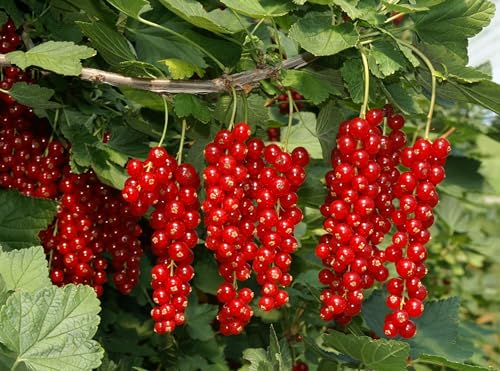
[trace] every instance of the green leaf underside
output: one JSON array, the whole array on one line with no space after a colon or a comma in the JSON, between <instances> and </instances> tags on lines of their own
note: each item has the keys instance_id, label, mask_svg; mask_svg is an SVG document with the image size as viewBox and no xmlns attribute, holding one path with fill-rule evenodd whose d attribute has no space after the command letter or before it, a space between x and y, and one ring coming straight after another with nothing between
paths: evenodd
<instances>
[{"instance_id":1,"label":"green leaf underside","mask_svg":"<svg viewBox=\"0 0 500 371\"><path fill-rule=\"evenodd\" d=\"M339 94L340 92L339 86L341 83L337 71L332 70L328 70L321 73L316 73L315 71L305 70L289 70L284 72L284 74L282 82L283 86L292 87L304 96L307 100L316 105L317 105L323 102L328 98L330 94Z\"/></svg>"},{"instance_id":2,"label":"green leaf underside","mask_svg":"<svg viewBox=\"0 0 500 371\"><path fill-rule=\"evenodd\" d=\"M204 77L204 70L198 67L197 65L187 62L181 60L176 58L172 58L159 61L164 64L168 67L169 72L172 79L187 79L192 77L196 73L200 77Z\"/></svg>"},{"instance_id":3,"label":"green leaf underside","mask_svg":"<svg viewBox=\"0 0 500 371\"><path fill-rule=\"evenodd\" d=\"M299 124L293 125L289 130L288 127L282 129L281 134L281 139L284 144L288 136L288 150L291 151L295 148L301 146L307 149L311 158L322 158L322 151L320 143L316 134L316 117L314 113L310 112L295 112L293 115L294 119L298 120Z\"/></svg>"},{"instance_id":4,"label":"green leaf underside","mask_svg":"<svg viewBox=\"0 0 500 371\"><path fill-rule=\"evenodd\" d=\"M39 231L46 228L52 221L56 212L56 202L50 200L38 199L30 197L25 197L14 191L6 191L2 190L0 193L0 243L6 250L16 249L33 246L40 243L38 236Z\"/></svg>"},{"instance_id":5,"label":"green leaf underside","mask_svg":"<svg viewBox=\"0 0 500 371\"><path fill-rule=\"evenodd\" d=\"M410 348L407 343L391 340L379 339L375 340L367 336L359 336L341 333L332 330L329 334L323 336L324 344L334 348L344 354L346 354L358 360L367 367L371 368L376 371L385 371L402 370L406 369L406 361L409 354Z\"/></svg>"},{"instance_id":6,"label":"green leaf underside","mask_svg":"<svg viewBox=\"0 0 500 371\"><path fill-rule=\"evenodd\" d=\"M286 15L293 7L293 4L279 0L265 0L261 1L255 0L220 0L223 4L241 14L254 18L277 17Z\"/></svg>"},{"instance_id":7,"label":"green leaf underside","mask_svg":"<svg viewBox=\"0 0 500 371\"><path fill-rule=\"evenodd\" d=\"M369 59L371 72L377 77L382 78L389 76L404 68L406 64L406 59L402 53L393 45L395 44L385 41L373 42L369 55Z\"/></svg>"},{"instance_id":8,"label":"green leaf underside","mask_svg":"<svg viewBox=\"0 0 500 371\"><path fill-rule=\"evenodd\" d=\"M18 291L12 294L0 311L0 321L3 326L0 335L0 341L11 354L13 354L17 363L24 363L28 369L45 370L89 370L99 366L104 352L100 344L91 339L95 334L99 321L98 313L100 309L95 293L91 287L69 285L63 288L59 288L54 286L43 288L33 293ZM0 349L0 357L4 351Z\"/></svg>"},{"instance_id":9,"label":"green leaf underside","mask_svg":"<svg viewBox=\"0 0 500 371\"><path fill-rule=\"evenodd\" d=\"M25 82L19 82L15 83L9 91L9 95L11 95L17 102L35 109L52 109L62 107L59 103L50 101L50 100L54 94L54 90L48 88L42 87L36 84L28 84Z\"/></svg>"},{"instance_id":10,"label":"green leaf underside","mask_svg":"<svg viewBox=\"0 0 500 371\"><path fill-rule=\"evenodd\" d=\"M6 54L7 60L21 68L24 69L30 66L34 66L63 75L76 76L80 74L82 69L81 60L89 58L95 55L95 50L85 46L76 45L72 42L62 41L48 41L34 47L26 52L20 51L16 51Z\"/></svg>"},{"instance_id":11,"label":"green leaf underside","mask_svg":"<svg viewBox=\"0 0 500 371\"><path fill-rule=\"evenodd\" d=\"M344 23L340 25L332 25L330 16L321 13L311 12L301 19L290 28L289 36L300 44L302 48L317 56L322 56L333 55L352 47L358 42L359 36L352 23Z\"/></svg>"},{"instance_id":12,"label":"green leaf underside","mask_svg":"<svg viewBox=\"0 0 500 371\"><path fill-rule=\"evenodd\" d=\"M0 252L0 275L3 279L6 290L16 290L20 289L31 292L51 285L48 273L47 260L43 248L39 246L7 252Z\"/></svg>"},{"instance_id":13,"label":"green leaf underside","mask_svg":"<svg viewBox=\"0 0 500 371\"><path fill-rule=\"evenodd\" d=\"M77 22L83 34L89 38L93 47L95 48L104 60L112 66L119 66L121 62L135 60L136 58L129 44L124 36L104 23L105 22L92 22L94 23Z\"/></svg>"},{"instance_id":14,"label":"green leaf underside","mask_svg":"<svg viewBox=\"0 0 500 371\"><path fill-rule=\"evenodd\" d=\"M195 0L160 0L161 3L176 15L197 27L216 33L225 33L230 34L238 32L242 30L242 26L237 17L228 9L224 10L216 9L208 12L203 8L202 4Z\"/></svg>"}]
</instances>

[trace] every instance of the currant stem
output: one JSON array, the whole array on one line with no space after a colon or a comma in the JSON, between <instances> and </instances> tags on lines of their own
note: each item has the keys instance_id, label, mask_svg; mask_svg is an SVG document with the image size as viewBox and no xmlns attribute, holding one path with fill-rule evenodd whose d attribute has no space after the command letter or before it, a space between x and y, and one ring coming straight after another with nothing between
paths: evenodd
<instances>
[{"instance_id":1,"label":"currant stem","mask_svg":"<svg viewBox=\"0 0 500 371\"><path fill-rule=\"evenodd\" d=\"M368 105L369 95L369 90L370 78L368 62L367 58L363 50L361 49L360 48L360 52L363 65L363 72L364 88L364 92L363 103L360 112L360 116L361 118L365 118Z\"/></svg>"},{"instance_id":2,"label":"currant stem","mask_svg":"<svg viewBox=\"0 0 500 371\"><path fill-rule=\"evenodd\" d=\"M231 86L232 95L233 99L233 103L232 112L229 125L229 129L230 131L233 127L235 123L236 114L237 110L237 94L235 89L234 86Z\"/></svg>"},{"instance_id":3,"label":"currant stem","mask_svg":"<svg viewBox=\"0 0 500 371\"><path fill-rule=\"evenodd\" d=\"M449 137L451 135L456 131L456 127L453 127L451 128L444 133L444 134L439 137L444 138L445 138L445 139Z\"/></svg>"},{"instance_id":4,"label":"currant stem","mask_svg":"<svg viewBox=\"0 0 500 371\"><path fill-rule=\"evenodd\" d=\"M162 98L164 106L164 114L165 114L163 131L158 146L161 148L166 137L166 135L168 124L168 107L166 98L163 94L162 97Z\"/></svg>"},{"instance_id":5,"label":"currant stem","mask_svg":"<svg viewBox=\"0 0 500 371\"><path fill-rule=\"evenodd\" d=\"M398 13L392 16L387 19L386 20L384 23L385 24L389 23L400 18L405 16L405 13Z\"/></svg>"},{"instance_id":6,"label":"currant stem","mask_svg":"<svg viewBox=\"0 0 500 371\"><path fill-rule=\"evenodd\" d=\"M430 132L432 119L436 101L436 89L437 85L436 72L434 68L432 63L426 55L417 48L411 44L401 40L397 40L397 42L407 47L413 51L424 63L429 70L431 77L431 98L429 111L427 115L427 119L424 138L429 139Z\"/></svg>"},{"instance_id":7,"label":"currant stem","mask_svg":"<svg viewBox=\"0 0 500 371\"><path fill-rule=\"evenodd\" d=\"M181 138L177 155L177 163L180 164L181 164L182 160L182 156L185 139L185 136L187 124L185 119L182 120Z\"/></svg>"},{"instance_id":8,"label":"currant stem","mask_svg":"<svg viewBox=\"0 0 500 371\"><path fill-rule=\"evenodd\" d=\"M288 153L288 145L291 129L293 118L293 114L294 106L296 106L290 89L288 89L287 92L288 99L289 105L289 115L288 120L287 133L285 141L285 149Z\"/></svg>"}]
</instances>

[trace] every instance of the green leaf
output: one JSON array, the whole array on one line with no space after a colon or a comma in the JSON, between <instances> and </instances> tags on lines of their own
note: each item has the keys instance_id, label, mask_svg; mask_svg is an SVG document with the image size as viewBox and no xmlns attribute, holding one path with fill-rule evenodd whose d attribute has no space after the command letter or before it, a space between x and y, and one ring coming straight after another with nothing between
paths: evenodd
<instances>
[{"instance_id":1,"label":"green leaf","mask_svg":"<svg viewBox=\"0 0 500 371\"><path fill-rule=\"evenodd\" d=\"M98 312L100 311L99 302L92 287L69 285L63 288L53 287L43 288L33 293L19 291L12 294L0 311L0 320L2 327L0 334L0 341L8 352L13 353L17 365L24 365L24 369L39 370L89 370L99 366L104 352L98 342L91 340L95 333L99 322ZM0 347L0 358L6 355L4 349Z\"/></svg>"},{"instance_id":2,"label":"green leaf","mask_svg":"<svg viewBox=\"0 0 500 371\"><path fill-rule=\"evenodd\" d=\"M288 128L288 127L282 129L281 134L282 141L285 141L288 137L288 150L290 151L297 147L302 146L308 151L311 158L316 159L322 158L322 150L316 131L316 115L311 112L296 112L292 115L294 119L299 119L299 123Z\"/></svg>"},{"instance_id":3,"label":"green leaf","mask_svg":"<svg viewBox=\"0 0 500 371\"><path fill-rule=\"evenodd\" d=\"M342 115L339 108L332 99L327 104L322 107L318 115L316 130L322 149L323 158L329 162L332 149L336 146L336 137L338 129L342 120Z\"/></svg>"},{"instance_id":4,"label":"green leaf","mask_svg":"<svg viewBox=\"0 0 500 371\"><path fill-rule=\"evenodd\" d=\"M228 9L223 10L217 9L208 12L203 8L202 4L195 0L160 0L161 3L171 11L181 18L197 27L216 33L224 33L229 34L236 33L242 30L243 27L236 16Z\"/></svg>"},{"instance_id":5,"label":"green leaf","mask_svg":"<svg viewBox=\"0 0 500 371\"><path fill-rule=\"evenodd\" d=\"M275 369L282 370L290 370L292 367L292 362L290 353L288 348L288 344L286 341L282 342L279 341L273 326L271 323L270 328L270 333L269 346L267 350L268 355L268 359L273 363Z\"/></svg>"},{"instance_id":6,"label":"green leaf","mask_svg":"<svg viewBox=\"0 0 500 371\"><path fill-rule=\"evenodd\" d=\"M211 112L206 102L202 100L196 96L191 94L177 94L174 98L174 109L176 114L179 118L183 118L191 116L204 123L208 123L211 118Z\"/></svg>"},{"instance_id":7,"label":"green leaf","mask_svg":"<svg viewBox=\"0 0 500 371\"><path fill-rule=\"evenodd\" d=\"M23 196L14 191L6 191L2 190L0 193L0 245L9 250L33 246L39 244L38 234L41 230L45 229L55 216L57 203L53 201Z\"/></svg>"},{"instance_id":8,"label":"green leaf","mask_svg":"<svg viewBox=\"0 0 500 371\"><path fill-rule=\"evenodd\" d=\"M164 104L161 96L155 93L143 90L136 89L125 87L119 88L128 100L141 107L145 107L154 110L162 112L164 111Z\"/></svg>"},{"instance_id":9,"label":"green leaf","mask_svg":"<svg viewBox=\"0 0 500 371\"><path fill-rule=\"evenodd\" d=\"M316 105L317 105L323 102L328 98L330 94L340 94L339 89L335 84L338 80L338 71L334 70L323 71L320 73L310 70L287 70L289 71L284 71L282 83L284 87L292 87L304 96L307 100Z\"/></svg>"},{"instance_id":10,"label":"green leaf","mask_svg":"<svg viewBox=\"0 0 500 371\"><path fill-rule=\"evenodd\" d=\"M416 31L421 39L430 44L443 45L463 60L467 62L467 39L475 35L490 23L495 11L495 7L493 3L488 0L455 0L451 8L449 2L444 2L434 7L428 12L416 14L411 16L415 24Z\"/></svg>"},{"instance_id":11,"label":"green leaf","mask_svg":"<svg viewBox=\"0 0 500 371\"><path fill-rule=\"evenodd\" d=\"M451 298L442 300L425 302L425 310L423 315L419 318L413 319L417 326L417 334L410 340L401 340L408 343L411 348L410 354L412 358L416 358L423 354L436 355L442 356L452 361L461 362L469 358L472 354L472 349L466 349L463 345L462 341L458 336L458 312L460 301L456 296ZM380 290L375 292L367 299L363 305L362 315L369 327L379 335L384 338L383 329L384 316L390 311L386 308L385 299Z\"/></svg>"},{"instance_id":12,"label":"green leaf","mask_svg":"<svg viewBox=\"0 0 500 371\"><path fill-rule=\"evenodd\" d=\"M124 36L103 22L96 22L90 23L80 22L76 22L83 34L88 37L92 45L98 52L104 60L112 66L119 66L121 62L135 60L136 57L132 49L131 45Z\"/></svg>"},{"instance_id":13,"label":"green leaf","mask_svg":"<svg viewBox=\"0 0 500 371\"><path fill-rule=\"evenodd\" d=\"M237 12L253 18L279 17L285 15L293 8L293 4L279 0L266 0L262 1L254 0L221 0L226 6Z\"/></svg>"},{"instance_id":14,"label":"green leaf","mask_svg":"<svg viewBox=\"0 0 500 371\"><path fill-rule=\"evenodd\" d=\"M140 132L131 128L122 126L111 129L111 137L107 144L107 146L130 157L145 159L149 151L148 138L147 136Z\"/></svg>"},{"instance_id":15,"label":"green leaf","mask_svg":"<svg viewBox=\"0 0 500 371\"><path fill-rule=\"evenodd\" d=\"M361 60L357 59L352 60L347 60L343 65L341 69L342 76L346 84L348 90L354 103L362 103L363 99L364 90L363 71L363 66Z\"/></svg>"},{"instance_id":16,"label":"green leaf","mask_svg":"<svg viewBox=\"0 0 500 371\"><path fill-rule=\"evenodd\" d=\"M172 79L187 79L192 77L196 73L200 77L204 77L204 70L194 64L175 58L166 59L159 62L165 64L168 68L169 72Z\"/></svg>"},{"instance_id":17,"label":"green leaf","mask_svg":"<svg viewBox=\"0 0 500 371\"><path fill-rule=\"evenodd\" d=\"M102 143L101 139L91 133L89 128L90 124L96 119L96 115L86 115L70 109L63 109L64 121L61 120L60 127L62 133L72 144L71 151L70 165L75 172L79 173L90 167L94 170L101 181L117 189L121 189L127 177L126 173L123 167L127 161L127 156Z\"/></svg>"},{"instance_id":18,"label":"green leaf","mask_svg":"<svg viewBox=\"0 0 500 371\"><path fill-rule=\"evenodd\" d=\"M406 369L406 361L409 355L409 348L408 344L402 342L391 340L379 339L375 340L367 336L358 336L349 334L345 334L335 331L330 331L330 333L323 336L324 345L331 346L341 353L346 354L360 361L363 365L376 371L385 371L402 370Z\"/></svg>"},{"instance_id":19,"label":"green leaf","mask_svg":"<svg viewBox=\"0 0 500 371\"><path fill-rule=\"evenodd\" d=\"M33 65L59 74L71 76L76 76L80 74L82 69L81 60L89 58L96 54L94 49L84 46L76 45L72 42L62 41L49 41L38 45L31 49L25 52L21 51L16 51L6 54L6 58L10 63L14 64L23 69Z\"/></svg>"},{"instance_id":20,"label":"green leaf","mask_svg":"<svg viewBox=\"0 0 500 371\"><path fill-rule=\"evenodd\" d=\"M345 23L338 25L332 25L332 20L330 15L316 12L309 12L306 16L300 19L290 28L289 37L298 42L304 49L317 56L333 55L355 46L359 39L359 35L352 23Z\"/></svg>"},{"instance_id":21,"label":"green leaf","mask_svg":"<svg viewBox=\"0 0 500 371\"><path fill-rule=\"evenodd\" d=\"M7 14L4 12L0 12L0 25L4 25L7 22L8 18Z\"/></svg>"},{"instance_id":22,"label":"green leaf","mask_svg":"<svg viewBox=\"0 0 500 371\"><path fill-rule=\"evenodd\" d=\"M30 248L5 252L0 251L0 275L3 279L5 288L12 291L21 289L32 292L41 288L51 286L51 282L49 276L47 262L43 248L39 246L35 246Z\"/></svg>"},{"instance_id":23,"label":"green leaf","mask_svg":"<svg viewBox=\"0 0 500 371\"><path fill-rule=\"evenodd\" d=\"M482 81L478 83L465 85L452 82L451 84L468 102L477 104L494 112L500 115L500 85L497 84L491 81Z\"/></svg>"},{"instance_id":24,"label":"green leaf","mask_svg":"<svg viewBox=\"0 0 500 371\"><path fill-rule=\"evenodd\" d=\"M0 8L4 8L6 12L13 20L16 26L16 27L20 27L24 20L24 13L15 5L19 3L15 0L3 0L1 4L0 3Z\"/></svg>"},{"instance_id":25,"label":"green leaf","mask_svg":"<svg viewBox=\"0 0 500 371\"><path fill-rule=\"evenodd\" d=\"M157 61L173 58L179 59L202 68L208 67L204 59L205 55L199 50L195 48L183 41L158 29L150 27L140 27L132 31L131 37L135 42L135 47L140 60L153 64L158 63L157 66L162 67L165 72L169 72L166 66Z\"/></svg>"},{"instance_id":26,"label":"green leaf","mask_svg":"<svg viewBox=\"0 0 500 371\"><path fill-rule=\"evenodd\" d=\"M266 100L262 95L256 94L251 94L247 97L243 95L242 97L237 99L237 108L235 121L238 122L244 121L249 123L253 128L257 125L263 125L269 118L269 110L266 106ZM233 100L231 96L226 95L219 98L217 102L213 113L213 117L222 124L226 124L229 122L232 112L233 104Z\"/></svg>"},{"instance_id":27,"label":"green leaf","mask_svg":"<svg viewBox=\"0 0 500 371\"><path fill-rule=\"evenodd\" d=\"M217 290L219 286L224 280L219 276L217 264L215 262L209 255L198 250L196 256L198 257L203 254L199 260L194 265L196 273L193 282L196 287L206 293L210 294L215 295Z\"/></svg>"},{"instance_id":28,"label":"green leaf","mask_svg":"<svg viewBox=\"0 0 500 371\"><path fill-rule=\"evenodd\" d=\"M162 71L157 67L152 64L146 62L138 61L123 61L117 67L118 71L119 71L125 75L135 77L150 79L158 78L163 76Z\"/></svg>"},{"instance_id":29,"label":"green leaf","mask_svg":"<svg viewBox=\"0 0 500 371\"><path fill-rule=\"evenodd\" d=\"M137 19L143 14L152 10L150 3L146 0L107 0L107 2L120 11L125 14L135 19Z\"/></svg>"},{"instance_id":30,"label":"green leaf","mask_svg":"<svg viewBox=\"0 0 500 371\"><path fill-rule=\"evenodd\" d=\"M42 87L36 84L28 84L25 82L19 82L15 83L9 91L9 95L11 95L17 102L35 109L52 109L62 107L59 103L50 101L51 98L54 94L54 90L48 88Z\"/></svg>"},{"instance_id":31,"label":"green leaf","mask_svg":"<svg viewBox=\"0 0 500 371\"><path fill-rule=\"evenodd\" d=\"M446 359L446 358L433 355L429 355L423 354L417 359L418 363L432 364L451 369L459 371L492 371L492 368L488 368L461 363L453 362Z\"/></svg>"},{"instance_id":32,"label":"green leaf","mask_svg":"<svg viewBox=\"0 0 500 371\"><path fill-rule=\"evenodd\" d=\"M472 83L491 80L491 76L475 68L462 66L462 65L455 64L449 65L448 63L446 70L446 76L448 79L452 79L458 82L465 83Z\"/></svg>"},{"instance_id":33,"label":"green leaf","mask_svg":"<svg viewBox=\"0 0 500 371\"><path fill-rule=\"evenodd\" d=\"M370 47L368 58L371 72L376 76L380 78L385 78L404 68L406 64L406 60L403 54L397 49L393 43L386 41L373 42L371 49Z\"/></svg>"},{"instance_id":34,"label":"green leaf","mask_svg":"<svg viewBox=\"0 0 500 371\"><path fill-rule=\"evenodd\" d=\"M423 112L420 106L419 106L417 98L413 91L413 88L405 85L404 81L399 81L393 83L387 84L381 83L383 88L391 103L395 105L398 109L404 113L410 114L414 113L418 114Z\"/></svg>"},{"instance_id":35,"label":"green leaf","mask_svg":"<svg viewBox=\"0 0 500 371\"><path fill-rule=\"evenodd\" d=\"M436 208L436 212L441 220L447 224L451 231L463 232L467 232L469 228L470 224L470 214L466 212L466 210L461 201L455 198L443 194L440 198L440 202Z\"/></svg>"},{"instance_id":36,"label":"green leaf","mask_svg":"<svg viewBox=\"0 0 500 371\"><path fill-rule=\"evenodd\" d=\"M330 3L333 3L340 7L352 20L360 19L364 20L373 25L377 25L383 23L384 17L377 10L379 5L378 1L370 0L330 0Z\"/></svg>"},{"instance_id":37,"label":"green leaf","mask_svg":"<svg viewBox=\"0 0 500 371\"><path fill-rule=\"evenodd\" d=\"M265 350L261 348L249 348L243 351L243 359L244 359L250 362L250 364L248 367L248 371L273 371L272 363L268 360L267 355Z\"/></svg>"},{"instance_id":38,"label":"green leaf","mask_svg":"<svg viewBox=\"0 0 500 371\"><path fill-rule=\"evenodd\" d=\"M307 171L307 176L306 180L299 190L299 201L301 205L312 207L317 209L324 201L327 193L326 188L321 182L324 178L325 174L331 169L331 164L327 166L321 161L324 165L313 164L316 166L310 166L306 169Z\"/></svg>"},{"instance_id":39,"label":"green leaf","mask_svg":"<svg viewBox=\"0 0 500 371\"><path fill-rule=\"evenodd\" d=\"M215 336L214 332L211 326L211 323L214 319L218 311L217 306L208 304L200 304L196 305L189 305L186 310L185 314L186 318L187 330L191 338L196 339L203 341L209 340Z\"/></svg>"}]
</instances>

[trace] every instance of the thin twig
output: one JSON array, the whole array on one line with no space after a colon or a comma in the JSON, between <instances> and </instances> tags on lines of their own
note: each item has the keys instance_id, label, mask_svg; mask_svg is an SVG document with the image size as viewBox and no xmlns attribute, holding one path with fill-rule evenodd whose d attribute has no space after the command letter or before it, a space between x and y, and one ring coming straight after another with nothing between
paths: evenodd
<instances>
[{"instance_id":1,"label":"thin twig","mask_svg":"<svg viewBox=\"0 0 500 371\"><path fill-rule=\"evenodd\" d=\"M119 87L130 87L162 94L169 93L175 94L180 93L200 94L217 93L231 91L231 87L241 90L246 86L255 84L274 76L282 69L297 69L306 66L317 58L309 53L304 53L288 59L284 61L277 66L271 66L219 77L211 80L186 80L152 79L134 78L111 72L92 68L83 67L79 78L82 80L107 84ZM0 66L8 66L12 64L6 58L4 54L0 54Z\"/></svg>"}]
</instances>

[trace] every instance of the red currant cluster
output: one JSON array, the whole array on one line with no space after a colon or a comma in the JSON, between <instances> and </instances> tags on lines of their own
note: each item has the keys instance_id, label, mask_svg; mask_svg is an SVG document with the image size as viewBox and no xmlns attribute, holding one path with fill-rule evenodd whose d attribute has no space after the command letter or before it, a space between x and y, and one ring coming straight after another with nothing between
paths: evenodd
<instances>
[{"instance_id":1,"label":"red currant cluster","mask_svg":"<svg viewBox=\"0 0 500 371\"><path fill-rule=\"evenodd\" d=\"M427 297L427 291L421 281L427 273L427 269L424 263L428 254L425 245L431 238L429 229L434 222L433 209L440 201L435 187L444 180L445 174L444 165L451 148L447 138L438 138L432 143L424 139L418 139L413 146L405 148L400 155L402 165L409 170L401 173L394 186L394 194L398 202L398 206L392 215L392 220L397 229L392 238L392 243L386 250L387 260L395 264L396 271L399 277L390 279L387 284L388 297L385 303L393 312L386 316L384 326L384 334L389 337L399 335L405 338L412 338L416 331L416 325L411 319L422 315L424 308L422 301Z\"/></svg>"},{"instance_id":2,"label":"red currant cluster","mask_svg":"<svg viewBox=\"0 0 500 371\"><path fill-rule=\"evenodd\" d=\"M337 135L337 147L332 152L332 170L325 176L329 193L320 210L325 217L324 227L327 232L316 247L316 255L321 258L326 268L319 272L320 283L330 286L322 292L321 299L324 305L319 313L323 319L346 323L360 311L364 296L362 290L371 287L375 281L385 282L390 274L385 263L393 262L400 277L390 279L387 288L390 294L386 304L396 312L387 317L384 329L387 336L401 335L408 338L415 334L416 327L409 317L421 316L423 309L422 301L428 294L420 281L428 271L423 263L428 255L424 245L430 240L429 227L434 223L432 208L438 204L438 198L435 186L445 178L443 165L451 146L444 138L439 139L432 144L424 139L418 139L413 147L406 147L406 136L402 130L405 122L403 115L393 113L392 106L386 106L383 110L375 109L368 111L365 119L356 118L342 124ZM377 247L391 230L393 224L398 230L392 237L393 243L383 251ZM380 125L384 117L391 131L389 135L383 135ZM400 163L411 170L401 173L399 167ZM404 292L405 284L409 299L405 298Z\"/></svg>"},{"instance_id":3,"label":"red currant cluster","mask_svg":"<svg viewBox=\"0 0 500 371\"><path fill-rule=\"evenodd\" d=\"M252 152L255 158L248 162L250 178L249 196L256 201L256 208L255 213L257 217L256 236L261 244L252 266L257 275L257 282L261 287L261 297L258 303L259 308L266 311L279 308L288 302L288 293L280 287L288 287L293 279L289 272L292 261L291 254L297 250L298 242L294 235L295 226L302 220L303 216L302 212L297 206L298 197L296 192L305 180L306 176L305 167L309 162L309 155L303 147L297 147L290 154L284 151L276 144L268 144L260 153L256 151Z\"/></svg>"},{"instance_id":4,"label":"red currant cluster","mask_svg":"<svg viewBox=\"0 0 500 371\"><path fill-rule=\"evenodd\" d=\"M7 53L15 50L20 45L21 41L21 37L17 34L16 29L14 22L10 18L0 29L0 53Z\"/></svg>"},{"instance_id":5,"label":"red currant cluster","mask_svg":"<svg viewBox=\"0 0 500 371\"><path fill-rule=\"evenodd\" d=\"M326 268L319 272L320 283L330 286L321 293L322 306L320 316L325 320L335 320L340 323L348 323L354 315L359 314L364 297L363 290L371 287L375 280L384 281L388 276L388 271L384 264L384 253L376 247L390 230L389 220L377 206L376 200L381 194L382 188L378 182L383 170L381 163L384 137L380 128L384 115L382 110L375 109L368 112L365 119L355 118L341 124L337 136L337 147L332 153L332 170L325 175L329 193L320 210L326 218L323 225L328 233L323 236L316 248L316 253L322 260Z\"/></svg>"},{"instance_id":6,"label":"red currant cluster","mask_svg":"<svg viewBox=\"0 0 500 371\"><path fill-rule=\"evenodd\" d=\"M108 253L111 257L111 264L115 286L122 294L129 294L138 281L140 258L142 254L141 244L138 238L142 231L137 222L137 218L131 214L130 207L121 200L120 192L102 184L92 171L82 174L73 174L67 169L59 186L61 196L55 223L40 235L51 264L51 280L58 285L70 283L92 285L99 296L103 293L103 285L107 280L106 270L109 264L103 254Z\"/></svg>"},{"instance_id":7,"label":"red currant cluster","mask_svg":"<svg viewBox=\"0 0 500 371\"><path fill-rule=\"evenodd\" d=\"M200 185L200 179L193 166L189 164L177 164L176 160L162 147L155 147L150 150L148 157L144 162L134 159L130 160L127 165L127 171L130 177L126 182L122 193L123 199L132 204L132 208L136 215L143 215L151 205L154 209L150 218L150 224L154 231L151 238L152 253L158 258L152 269L153 302L158 305L152 309L151 316L155 322L154 331L160 334L173 331L177 325L183 324L185 320L184 312L188 302L187 297L191 291L191 287L189 283L194 276L194 270L192 264L194 257L192 249L197 245L198 237L195 230L201 221L201 217L198 210L200 206L197 191Z\"/></svg>"},{"instance_id":8,"label":"red currant cluster","mask_svg":"<svg viewBox=\"0 0 500 371\"><path fill-rule=\"evenodd\" d=\"M247 142L251 133L249 125L241 123L235 126L232 131L226 130L220 130L216 135L213 142L208 144L204 150L204 155L207 165L203 172L204 185L206 196L202 206L204 213L204 223L207 230L207 236L205 242L206 247L214 252L215 257L219 264L219 273L225 280L218 289L217 294L218 300L223 304L217 317L220 324L220 330L223 335L240 334L254 313L249 304L252 300L254 295L251 290L244 288L238 291L235 286L237 281L244 281L251 277L251 263L256 255L258 247L253 238L255 227L255 208L253 202L246 194L246 189L249 170L245 162L251 151Z\"/></svg>"},{"instance_id":9,"label":"red currant cluster","mask_svg":"<svg viewBox=\"0 0 500 371\"><path fill-rule=\"evenodd\" d=\"M214 141L205 147L204 155L207 165L203 173L206 197L202 207L205 214L204 220L207 230L206 246L215 253L216 259L219 263L219 272L225 281L219 288L217 294L219 300L223 305L218 315L221 333L228 335L241 333L253 314L249 304L253 298L253 292L246 288L236 291L236 281L246 281L254 270L257 275L257 281L262 287L259 307L264 310L282 307L288 300L288 293L278 287L290 285L292 277L288 272L291 262L290 254L297 249L298 244L293 234L295 225L302 219L302 213L296 206L297 198L296 191L305 179L304 167L309 161L309 157L304 148L297 148L289 155L274 144L267 146L258 138L250 138L250 127L245 123L239 123L232 131L220 130L216 135ZM259 239L261 247L256 243L254 235Z\"/></svg>"},{"instance_id":10,"label":"red currant cluster","mask_svg":"<svg viewBox=\"0 0 500 371\"><path fill-rule=\"evenodd\" d=\"M56 198L58 194L58 183L61 179L63 168L68 163L68 157L63 144L56 140L49 141L50 135L50 128L47 122L36 118L32 109L18 103L9 95L5 93L0 93L0 186L9 189L16 189L25 195L41 198ZM26 74L16 67L7 67L2 70L4 78L0 83L0 89L9 90L15 82L28 80Z\"/></svg>"},{"instance_id":11,"label":"red currant cluster","mask_svg":"<svg viewBox=\"0 0 500 371\"><path fill-rule=\"evenodd\" d=\"M279 94L276 99L279 103L279 109L281 114L288 114L289 112L289 98L287 94ZM292 98L295 103L297 110L301 110L303 106L302 101L304 100L304 96L303 96L295 90L291 90L291 92ZM295 111L295 106L293 109L294 113Z\"/></svg>"}]
</instances>

